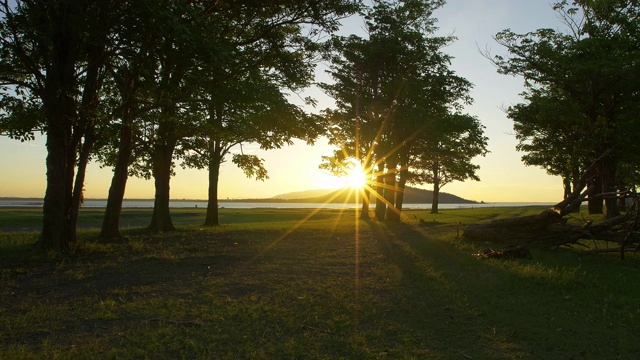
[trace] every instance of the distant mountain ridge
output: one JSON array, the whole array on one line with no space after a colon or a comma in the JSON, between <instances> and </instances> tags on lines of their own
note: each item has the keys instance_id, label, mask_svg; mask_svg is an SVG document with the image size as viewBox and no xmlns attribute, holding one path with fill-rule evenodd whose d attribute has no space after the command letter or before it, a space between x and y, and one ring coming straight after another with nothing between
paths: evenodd
<instances>
[{"instance_id":1,"label":"distant mountain ridge","mask_svg":"<svg viewBox=\"0 0 640 360\"><path fill-rule=\"evenodd\" d=\"M323 189L303 191L288 193L275 196L270 200L285 200L291 202L335 203L355 202L355 192L348 188L342 189ZM431 203L433 200L433 191L429 190L410 187L405 187L404 204L414 204ZM439 203L446 204L465 204L478 203L475 201L465 199L455 195L444 192L440 192L439 197Z\"/></svg>"},{"instance_id":2,"label":"distant mountain ridge","mask_svg":"<svg viewBox=\"0 0 640 360\"><path fill-rule=\"evenodd\" d=\"M271 199L279 199L284 200L301 199L319 197L324 196L337 190L335 189L317 189L313 190L310 190L293 192L282 194L277 195L272 197Z\"/></svg>"}]
</instances>

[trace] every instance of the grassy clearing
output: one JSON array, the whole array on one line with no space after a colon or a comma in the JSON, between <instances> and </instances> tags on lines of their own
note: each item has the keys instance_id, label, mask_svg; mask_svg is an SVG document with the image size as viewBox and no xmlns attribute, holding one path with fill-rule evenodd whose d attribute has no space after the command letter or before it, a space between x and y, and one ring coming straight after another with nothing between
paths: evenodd
<instances>
[{"instance_id":1,"label":"grassy clearing","mask_svg":"<svg viewBox=\"0 0 640 360\"><path fill-rule=\"evenodd\" d=\"M631 255L622 263L616 255L589 254L579 250L532 250L533 260L506 261L477 259L470 254L484 247L498 248L505 244L472 244L456 236L458 229L468 223L539 212L539 208L446 210L435 216L423 211L409 211L403 224L382 224L372 221L356 221L353 212L267 209L247 210L220 209L223 227L206 228L196 225L181 225L178 232L153 236L135 228L125 230L130 240L125 244L102 244L96 241L97 230L84 230L74 258L42 259L28 253L37 232L0 232L1 254L0 309L0 357L4 359L43 358L116 358L257 359L286 358L500 359L640 358L640 258ZM179 224L200 224L204 211L188 209L175 218ZM144 226L149 210L132 212Z\"/></svg>"}]
</instances>

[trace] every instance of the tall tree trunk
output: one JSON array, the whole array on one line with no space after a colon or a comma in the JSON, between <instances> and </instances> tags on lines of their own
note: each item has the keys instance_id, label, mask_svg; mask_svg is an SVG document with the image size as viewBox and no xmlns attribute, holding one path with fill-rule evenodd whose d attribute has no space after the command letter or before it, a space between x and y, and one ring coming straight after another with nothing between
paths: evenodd
<instances>
[{"instance_id":1,"label":"tall tree trunk","mask_svg":"<svg viewBox=\"0 0 640 360\"><path fill-rule=\"evenodd\" d=\"M77 165L77 172L73 189L72 200L70 212L70 242L75 242L77 239L76 232L80 207L83 201L84 183L86 175L86 171L91 151L96 140L93 135L93 131L90 131L85 138L85 141L82 145Z\"/></svg>"},{"instance_id":2,"label":"tall tree trunk","mask_svg":"<svg viewBox=\"0 0 640 360\"><path fill-rule=\"evenodd\" d=\"M73 189L75 174L76 162L76 158L79 146L80 137L76 136L73 131L66 149L67 159L66 161L67 165L65 172L65 187L66 191L65 198L65 208L67 225L66 236L66 240L68 244L73 242L77 239L76 227L72 225L71 219L72 215L73 193Z\"/></svg>"},{"instance_id":3,"label":"tall tree trunk","mask_svg":"<svg viewBox=\"0 0 640 360\"><path fill-rule=\"evenodd\" d=\"M627 187L624 183L618 183L618 190L617 192L620 197L618 199L618 207L619 211L625 212L628 210L627 207L627 198L624 197L628 188Z\"/></svg>"},{"instance_id":4,"label":"tall tree trunk","mask_svg":"<svg viewBox=\"0 0 640 360\"><path fill-rule=\"evenodd\" d=\"M431 214L438 214L439 208L439 197L440 187L439 166L439 162L435 160L432 168L433 174L433 193L431 210Z\"/></svg>"},{"instance_id":5,"label":"tall tree trunk","mask_svg":"<svg viewBox=\"0 0 640 360\"><path fill-rule=\"evenodd\" d=\"M580 182L581 176L580 168L576 166L572 169L571 180L571 188L572 192L566 197L568 198L574 192L576 188L580 186ZM578 213L581 211L582 205L580 205L573 210L574 213Z\"/></svg>"},{"instance_id":6,"label":"tall tree trunk","mask_svg":"<svg viewBox=\"0 0 640 360\"><path fill-rule=\"evenodd\" d=\"M42 232L37 244L37 247L45 251L53 251L57 253L68 253L69 249L68 238L69 240L68 204L67 194L68 190L66 185L67 181L67 148L68 134L62 126L58 127L53 126L48 129L47 136L47 143L46 147L48 152L46 160L47 172L47 184L43 206L43 223Z\"/></svg>"},{"instance_id":7,"label":"tall tree trunk","mask_svg":"<svg viewBox=\"0 0 640 360\"><path fill-rule=\"evenodd\" d=\"M616 162L613 156L610 155L602 161L602 189L603 193L610 193L604 199L605 208L604 217L606 219L611 219L620 215L620 211L618 207L617 198L612 194L616 194L616 171L617 167Z\"/></svg>"},{"instance_id":8,"label":"tall tree trunk","mask_svg":"<svg viewBox=\"0 0 640 360\"><path fill-rule=\"evenodd\" d=\"M401 212L403 208L404 198L404 194L409 173L408 167L401 165L403 167L400 171L400 175L398 185L398 189L396 193L395 207Z\"/></svg>"},{"instance_id":9,"label":"tall tree trunk","mask_svg":"<svg viewBox=\"0 0 640 360\"><path fill-rule=\"evenodd\" d=\"M386 215L386 220L391 221L400 221L400 215L399 210L395 207L396 193L397 162L395 159L391 158L387 160L388 170L385 177L385 199L387 204Z\"/></svg>"},{"instance_id":10,"label":"tall tree trunk","mask_svg":"<svg viewBox=\"0 0 640 360\"><path fill-rule=\"evenodd\" d=\"M134 145L133 132L133 125L137 110L135 103L136 95L139 85L137 76L133 75L129 68L123 67L114 73L121 99L121 106L122 120L120 132L120 139L117 157L111 184L109 189L108 198L103 220L100 237L104 240L108 241L115 240L117 241L122 240L119 223L126 186L128 178L128 171L131 160Z\"/></svg>"},{"instance_id":11,"label":"tall tree trunk","mask_svg":"<svg viewBox=\"0 0 640 360\"><path fill-rule=\"evenodd\" d=\"M602 194L602 185L601 174L599 171L596 176L593 180L593 188L588 197L588 214L603 214L603 201L602 197L597 195Z\"/></svg>"},{"instance_id":12,"label":"tall tree trunk","mask_svg":"<svg viewBox=\"0 0 640 360\"><path fill-rule=\"evenodd\" d=\"M572 191L572 186L571 181L568 177L564 177L562 178L563 184L563 191L564 189L563 199L565 199L569 197L571 195Z\"/></svg>"},{"instance_id":13,"label":"tall tree trunk","mask_svg":"<svg viewBox=\"0 0 640 360\"><path fill-rule=\"evenodd\" d=\"M133 115L131 111L127 111L123 117L121 128L120 141L117 158L111 183L109 190L108 198L103 220L100 237L105 240L118 240L122 239L119 223L124 195L128 178L128 169L133 150L133 134L132 129Z\"/></svg>"},{"instance_id":14,"label":"tall tree trunk","mask_svg":"<svg viewBox=\"0 0 640 360\"><path fill-rule=\"evenodd\" d=\"M83 200L84 184L86 173L86 169L90 155L97 138L95 133L96 121L96 116L99 106L98 93L102 85L103 78L101 74L105 61L104 57L105 47L105 43L100 44L93 44L88 47L88 64L79 113L78 127L74 127L74 137L80 150L77 165L77 172L73 188L70 213L70 242L75 242L77 239L77 227L79 212ZM84 142L81 141L84 134Z\"/></svg>"},{"instance_id":15,"label":"tall tree trunk","mask_svg":"<svg viewBox=\"0 0 640 360\"><path fill-rule=\"evenodd\" d=\"M210 149L209 168L208 167L209 176L208 201L205 222L204 226L219 226L218 189L219 175L222 158L220 151L220 146L219 141L213 141L213 144Z\"/></svg>"},{"instance_id":16,"label":"tall tree trunk","mask_svg":"<svg viewBox=\"0 0 640 360\"><path fill-rule=\"evenodd\" d=\"M76 90L75 67L79 52L78 32L73 25L83 17L82 4L72 1L58 1L46 7L46 21L49 22L48 33L44 35L49 37L51 50L50 62L47 66L42 97L47 127L47 156L46 160L47 174L46 187L43 206L43 223L42 232L36 246L46 252L53 251L60 254L69 252L69 206L71 202L71 189L68 183L68 175L73 164L69 164L72 126L76 115L74 94Z\"/></svg>"},{"instance_id":17,"label":"tall tree trunk","mask_svg":"<svg viewBox=\"0 0 640 360\"><path fill-rule=\"evenodd\" d=\"M363 190L363 195L361 209L360 215L360 219L365 220L369 220L370 218L369 214L369 210L371 195L369 188L370 187L364 187Z\"/></svg>"},{"instance_id":18,"label":"tall tree trunk","mask_svg":"<svg viewBox=\"0 0 640 360\"><path fill-rule=\"evenodd\" d=\"M155 195L153 212L151 222L148 228L151 231L160 233L168 231L176 231L172 222L169 205L170 199L170 183L173 154L177 141L174 139L168 139L164 144L158 145L152 159L153 163L153 174L155 185ZM159 133L163 132L159 128ZM162 127L164 123L160 125Z\"/></svg>"},{"instance_id":19,"label":"tall tree trunk","mask_svg":"<svg viewBox=\"0 0 640 360\"><path fill-rule=\"evenodd\" d=\"M386 209L386 205L384 201L384 188L385 184L384 183L385 179L384 175L380 172L376 177L376 197L375 216L376 220L380 221L384 220Z\"/></svg>"}]
</instances>

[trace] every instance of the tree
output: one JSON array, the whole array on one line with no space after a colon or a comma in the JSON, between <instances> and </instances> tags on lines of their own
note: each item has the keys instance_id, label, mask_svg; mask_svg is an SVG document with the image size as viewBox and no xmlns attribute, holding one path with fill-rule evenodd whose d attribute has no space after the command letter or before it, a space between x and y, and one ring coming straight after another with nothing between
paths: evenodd
<instances>
[{"instance_id":1,"label":"tree","mask_svg":"<svg viewBox=\"0 0 640 360\"><path fill-rule=\"evenodd\" d=\"M325 160L326 167L331 168L331 162L339 163L346 158L355 157L375 178L372 185L376 192L376 219L400 220L403 198L402 191L407 180L409 168L414 165L411 160L415 153L412 149L418 139L431 123L445 116L451 108L457 108L460 101L469 103L468 90L471 84L456 75L448 68L450 57L441 52L441 48L451 42L454 38L433 36L435 20L432 16L433 11L443 5L443 1L376 1L373 6L365 15L370 36L367 40L356 36L333 38L330 74L336 83L322 85L323 89L336 100L337 109L325 112L330 124L329 130L330 142L341 147L341 151L336 150L333 157ZM341 152L349 155L342 157Z\"/></svg>"},{"instance_id":2,"label":"tree","mask_svg":"<svg viewBox=\"0 0 640 360\"><path fill-rule=\"evenodd\" d=\"M344 0L326 1L294 2L286 1L260 2L153 2L146 4L134 15L141 19L126 23L139 30L130 33L127 28L122 29L124 36L132 36L131 47L124 47L126 57L120 62L138 85L134 86L125 98L131 100L129 115L134 114L138 124L123 121L121 141L112 185L113 211L108 206L102 233L119 238L117 223L128 172L145 177L153 177L156 187L154 211L149 229L156 231L168 231L173 229L169 208L170 184L174 160L193 150L193 146L182 147L187 139L194 137L212 104L222 102L213 97L224 94L225 84L241 80L245 73L258 69L268 72L271 82L296 87L309 80L311 55L319 47L314 38L323 30L335 31L340 17L357 8L357 2ZM256 163L254 158L240 155L234 159L248 170ZM135 128L144 129L143 138L136 140L131 138ZM141 143L140 154L131 160L135 142ZM302 24L307 24L308 36L303 36ZM269 138L269 132L265 129L264 138Z\"/></svg>"},{"instance_id":3,"label":"tree","mask_svg":"<svg viewBox=\"0 0 640 360\"><path fill-rule=\"evenodd\" d=\"M222 16L218 21L229 22L216 40L225 50L225 55L216 68L205 70L204 80L196 83L198 90L197 100L200 104L201 122L197 132L185 139L184 144L186 165L201 168L206 167L209 171L209 186L206 225L218 225L217 187L220 166L233 147L249 142L258 143L262 149L279 148L295 137L311 141L318 135L317 122L289 103L281 89L297 90L311 83L316 53L320 48L317 37L323 32L331 32L337 29L339 19L357 9L357 3L350 1L311 1L303 3L255 3L245 8L241 18ZM262 160L257 156L240 153L233 156L232 161L243 169L248 176L264 179L267 175Z\"/></svg>"},{"instance_id":4,"label":"tree","mask_svg":"<svg viewBox=\"0 0 640 360\"><path fill-rule=\"evenodd\" d=\"M85 166L95 139L94 127L97 119L98 95L104 76L104 64L109 55L105 52L109 37L109 29L118 8L108 1L80 1L58 0L49 2L17 1L14 6L4 1L0 6L3 17L0 25L2 54L0 62L0 77L5 86L3 90L15 101L27 104L23 109L39 109L43 112L42 123L47 135L47 183L43 208L43 227L38 246L45 251L69 253L69 242L75 240L75 224L82 193ZM79 163L75 155L80 151Z\"/></svg>"},{"instance_id":5,"label":"tree","mask_svg":"<svg viewBox=\"0 0 640 360\"><path fill-rule=\"evenodd\" d=\"M636 5L630 1L601 2L576 1L577 8L568 6L565 0L555 6L568 25L570 34L564 34L548 29L541 29L531 33L521 35L505 30L496 36L497 41L508 49L510 54L508 58L498 56L493 59L501 73L524 76L529 92L539 88L571 102L571 109L576 109L582 122L574 131L590 143L590 162L606 153L608 157L599 163L598 176L603 183L599 193L615 192L616 182L616 166L635 145L627 130L635 130L633 110L637 109L639 65L636 61L640 44L634 35L638 24L632 26ZM605 217L609 218L618 215L616 198L605 198Z\"/></svg>"},{"instance_id":6,"label":"tree","mask_svg":"<svg viewBox=\"0 0 640 360\"><path fill-rule=\"evenodd\" d=\"M98 155L102 163L113 167L113 174L101 230L101 238L108 241L121 239L119 228L120 215L128 177L131 173L143 176L149 176L150 169L135 160L142 158L145 150L152 145L143 137L151 131L149 121L158 115L152 112L160 107L163 91L158 87L157 76L165 40L178 36L185 36L185 29L176 24L171 4L155 1L149 2L137 1L132 3L125 16L113 29L115 41L113 47L114 56L108 65L110 80L110 89L109 96L116 105L113 116L118 128L112 135L113 143ZM186 3L174 3L175 7L186 6Z\"/></svg>"},{"instance_id":7,"label":"tree","mask_svg":"<svg viewBox=\"0 0 640 360\"><path fill-rule=\"evenodd\" d=\"M542 29L529 34L517 35L507 30L497 35L498 41L506 47L511 54L509 58L498 57L494 59L501 73L523 75L528 91L527 98L535 101L518 106L513 113L519 121L537 131L543 132L552 127L545 125L537 127L536 121L541 120L539 124L549 124L556 119L563 134L574 133L577 140L566 148L576 147L579 153L590 154L590 165L585 166L570 195L550 209L534 216L517 218L470 226L464 231L468 239L507 239L523 242L537 241L550 246L571 245L582 239L599 239L618 243L622 258L627 250L637 250L639 221L636 208L624 215L616 215L618 210L615 190L617 180L624 179L631 182L638 167L637 159L639 127L637 119L640 69L637 61L640 48L638 15L640 8L638 2L626 0L598 1L579 0L573 3L576 7L570 7L566 1L558 3L555 7L568 24L570 35L565 35L549 29ZM569 225L564 217L578 208L586 196L594 191L605 197L606 221L599 224ZM563 109L557 118L548 117L547 109ZM593 179L601 177L602 185L598 190ZM531 116L537 106L545 111L538 111L541 117ZM572 109L576 109L574 118L565 115Z\"/></svg>"},{"instance_id":8,"label":"tree","mask_svg":"<svg viewBox=\"0 0 640 360\"><path fill-rule=\"evenodd\" d=\"M183 139L181 146L185 152L182 156L184 166L207 169L209 174L208 205L205 226L219 226L218 209L218 184L220 168L228 155L232 155L232 162L244 171L247 176L260 180L268 178L263 160L256 155L244 154L242 150L242 143L258 143L262 150L274 149L290 143L293 137L302 138L310 142L318 136L320 124L312 117L305 115L296 105L290 104L278 86L260 69L251 69L245 76L233 78L233 81L217 87L218 91L209 94L210 98L203 102L200 110L202 118L198 129L190 137ZM240 147L240 153L232 153L233 149Z\"/></svg>"},{"instance_id":9,"label":"tree","mask_svg":"<svg viewBox=\"0 0 640 360\"><path fill-rule=\"evenodd\" d=\"M590 149L589 141L580 134L580 129L585 120L581 118L579 109L560 92L543 89L532 89L523 95L527 102L514 105L507 109L507 114L514 122L514 127L516 138L519 142L516 149L525 153L522 157L522 161L529 166L539 166L545 169L551 175L559 176L563 179L564 198L568 197L576 186L583 170L594 155Z\"/></svg>"},{"instance_id":10,"label":"tree","mask_svg":"<svg viewBox=\"0 0 640 360\"><path fill-rule=\"evenodd\" d=\"M477 118L468 115L458 114L453 114L434 123L432 128L425 132L425 136L419 140L420 144L417 147L416 159L413 163L417 170L415 175L411 178L411 183L428 183L433 184L433 198L431 211L432 215L438 213L439 197L440 189L445 185L454 181L464 181L468 179L477 181L481 179L475 174L479 167L470 161L477 156L484 156L487 151L487 139L483 134L483 127Z\"/></svg>"}]
</instances>

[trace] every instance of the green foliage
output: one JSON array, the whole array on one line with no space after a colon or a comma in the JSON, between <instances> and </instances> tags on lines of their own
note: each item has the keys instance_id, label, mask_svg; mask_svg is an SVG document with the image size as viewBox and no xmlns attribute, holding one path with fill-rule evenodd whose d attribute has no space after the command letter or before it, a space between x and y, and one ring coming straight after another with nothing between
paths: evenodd
<instances>
[{"instance_id":1,"label":"green foliage","mask_svg":"<svg viewBox=\"0 0 640 360\"><path fill-rule=\"evenodd\" d=\"M286 101L281 89L299 90L311 83L315 55L321 46L319 40L323 33L337 30L339 20L357 10L360 2L349 0L213 2L186 1L84 1L55 0L47 2L20 1L0 4L0 80L2 97L0 120L0 134L23 140L32 139L34 130L47 131L49 157L43 245L73 238L74 224L65 225L64 214L73 213L72 187L76 164L81 178L87 161L92 155L106 165L117 165L113 188L123 189L127 173L147 178L172 174L174 156L190 152L202 142L182 147L181 141L192 137L205 127L210 103L234 108L235 112L225 120L237 123L233 127L208 129L210 141L226 141L222 148L246 141L259 143L263 148L275 148L291 142L293 136L312 142L320 132L311 118ZM84 185L77 183L75 190L79 191ZM256 177L267 176L258 170Z\"/></svg>"},{"instance_id":2,"label":"green foliage","mask_svg":"<svg viewBox=\"0 0 640 360\"><path fill-rule=\"evenodd\" d=\"M440 160L448 181L474 178L477 167L470 162L473 157L486 153L486 139L482 134L482 127L478 121L461 113L462 107L472 102L468 92L472 85L449 69L450 59L441 49L453 41L453 37L434 36L436 19L432 16L434 10L443 5L444 1L377 1L364 14L369 34L367 39L353 35L346 37L334 37L331 42L333 51L326 56L332 62L329 72L336 83L320 85L336 102L337 108L324 110L330 143L339 147L331 157L325 157L321 167L338 174L344 173L344 161L354 157L373 177L385 175L384 183L375 183L373 187L392 189L404 186L410 169L415 169L422 174L432 170L429 163ZM467 119L467 130L455 130L455 125L465 121L455 119ZM414 176L412 181L421 182L428 180L426 176ZM384 202L393 204L401 202L397 196ZM434 149L443 148L438 156ZM445 157L444 152L449 152L452 156Z\"/></svg>"},{"instance_id":3,"label":"green foliage","mask_svg":"<svg viewBox=\"0 0 640 360\"><path fill-rule=\"evenodd\" d=\"M2 113L0 113L0 135L5 135L12 139L18 140L22 142L27 141L34 140L36 131L42 133L45 131L44 125L45 123L41 106L36 99L26 99L19 97L14 97L5 92L0 100L0 109L2 109Z\"/></svg>"},{"instance_id":4,"label":"green foliage","mask_svg":"<svg viewBox=\"0 0 640 360\"><path fill-rule=\"evenodd\" d=\"M242 169L248 178L254 178L257 180L263 180L268 179L267 172L263 164L263 160L258 157L254 155L234 154L232 162Z\"/></svg>"},{"instance_id":5,"label":"green foliage","mask_svg":"<svg viewBox=\"0 0 640 360\"><path fill-rule=\"evenodd\" d=\"M567 27L567 34L546 28L525 34L516 34L509 30L502 31L496 35L496 40L510 52L509 58L497 56L493 59L502 74L523 75L527 89L524 95L526 102L509 108L509 116L515 121L515 129L520 142L518 149L527 153L523 158L526 164L542 166L550 173L560 175L568 179L579 177L580 172L607 151L612 154L607 161L622 167L638 167L637 157L630 156L638 151L637 137L640 133L640 128L637 120L640 67L636 60L640 54L640 43L638 39L638 5L636 1L575 1L571 7L567 1L558 2L555 7Z\"/></svg>"},{"instance_id":6,"label":"green foliage","mask_svg":"<svg viewBox=\"0 0 640 360\"><path fill-rule=\"evenodd\" d=\"M508 115L514 122L514 129L519 142L516 149L525 153L522 158L525 164L540 166L546 169L549 174L561 176L572 181L581 174L581 170L593 155L590 148L591 141L581 136L581 127L585 120L573 103L558 91L532 90L524 95L527 103L516 104L507 110Z\"/></svg>"},{"instance_id":7,"label":"green foliage","mask_svg":"<svg viewBox=\"0 0 640 360\"><path fill-rule=\"evenodd\" d=\"M487 155L487 139L483 134L484 127L477 118L468 115L456 114L441 118L425 131L424 136L418 140L419 144L416 149L415 171L409 181L413 183L425 183L436 184L440 187L454 181L464 181L468 179L481 181L476 172L480 167L470 162L474 157Z\"/></svg>"}]
</instances>

